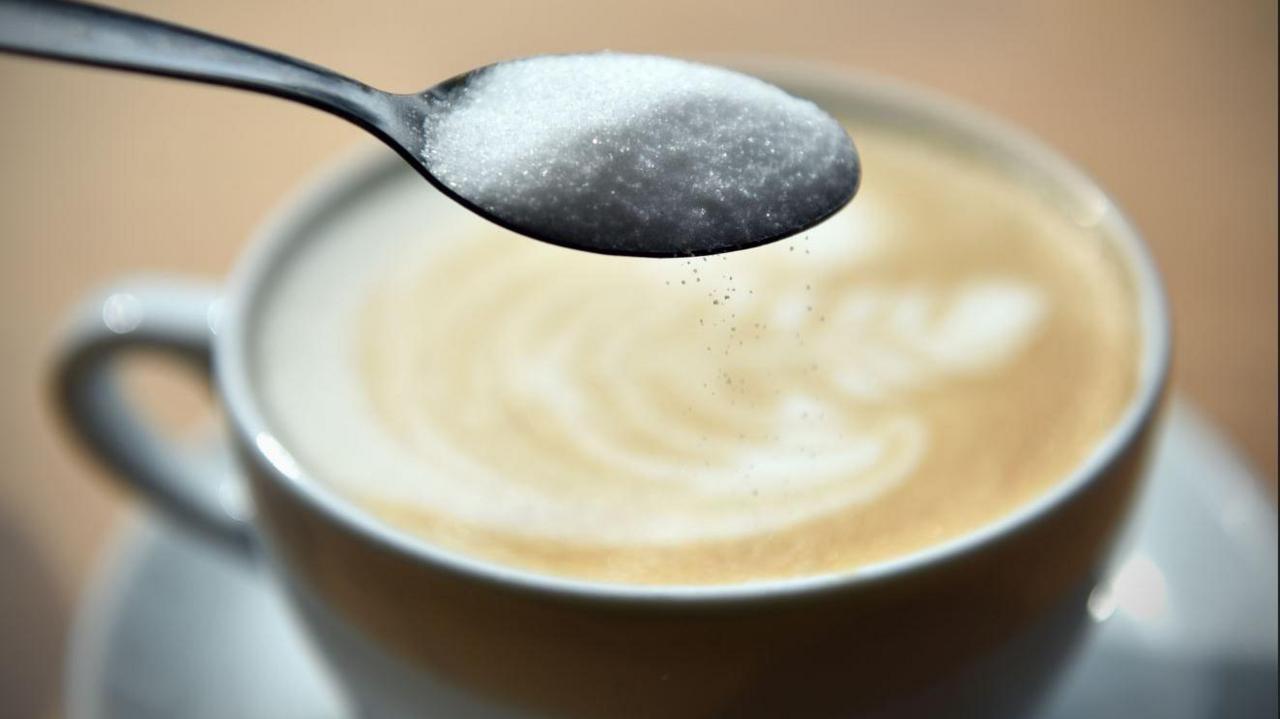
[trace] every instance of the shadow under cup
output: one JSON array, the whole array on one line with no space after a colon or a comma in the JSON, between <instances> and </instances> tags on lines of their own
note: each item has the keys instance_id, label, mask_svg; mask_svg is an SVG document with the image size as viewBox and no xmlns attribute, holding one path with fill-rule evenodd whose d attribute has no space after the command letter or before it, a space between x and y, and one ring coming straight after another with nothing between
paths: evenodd
<instances>
[{"instance_id":1,"label":"shadow under cup","mask_svg":"<svg viewBox=\"0 0 1280 719\"><path fill-rule=\"evenodd\" d=\"M305 622L361 709L372 715L589 716L626 717L924 715L978 713L989 716L1025 710L1079 632L1088 590L1123 520L1138 482L1168 366L1167 316L1156 273L1134 231L1102 191L1070 165L1013 129L942 100L895 85L806 69L780 72L774 67L748 69L839 114L927 133L978 153L1045 191L1071 216L1100 227L1132 270L1143 337L1137 390L1122 417L1075 474L1017 512L966 536L905 557L839 574L731 586L627 587L539 575L485 563L431 546L374 519L304 474L272 433L252 393L248 343L260 294L313 228L404 170L393 157L368 157L342 165L297 199L264 230L233 276L214 348L217 383L253 497L259 533Z\"/></svg>"}]
</instances>

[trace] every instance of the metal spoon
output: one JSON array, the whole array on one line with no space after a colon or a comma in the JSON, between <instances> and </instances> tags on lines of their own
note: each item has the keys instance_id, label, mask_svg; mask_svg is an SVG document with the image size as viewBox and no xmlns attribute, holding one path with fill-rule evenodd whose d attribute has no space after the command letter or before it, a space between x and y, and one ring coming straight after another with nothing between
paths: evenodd
<instances>
[{"instance_id":1,"label":"metal spoon","mask_svg":"<svg viewBox=\"0 0 1280 719\"><path fill-rule=\"evenodd\" d=\"M187 28L112 9L64 1L0 0L0 51L152 74L244 89L300 102L346 119L381 139L440 191L472 211L508 229L545 242L600 253L645 256L683 256L712 254L765 244L799 232L822 221L845 205L857 190L861 169L853 146L844 133L837 157L813 174L819 178L812 188L801 186L791 196L804 199L801 207L785 216L786 222L760 223L685 239L677 245L620 245L605 231L583 234L547 221L525 222L518 213L489 201L486 205L458 193L438 177L424 151L424 119L447 105L451 95L465 89L469 81L494 65L474 70L416 94L390 94L308 62Z\"/></svg>"}]
</instances>

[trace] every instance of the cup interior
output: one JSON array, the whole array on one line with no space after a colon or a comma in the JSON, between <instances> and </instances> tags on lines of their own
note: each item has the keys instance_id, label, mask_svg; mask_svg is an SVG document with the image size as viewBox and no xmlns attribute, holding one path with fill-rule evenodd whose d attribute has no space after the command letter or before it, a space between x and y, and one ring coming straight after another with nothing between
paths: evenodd
<instances>
[{"instance_id":1,"label":"cup interior","mask_svg":"<svg viewBox=\"0 0 1280 719\"><path fill-rule=\"evenodd\" d=\"M1156 269L1139 236L1120 209L1093 180L1038 141L1000 121L936 95L890 81L807 66L746 62L742 68L819 104L837 117L850 116L926 133L964 152L978 153L1014 177L1036 187L1081 226L1096 227L1111 242L1132 276L1141 340L1137 388L1121 416L1077 468L1042 495L1000 519L960 537L893 559L834 573L729 585L697 586L631 586L564 578L502 566L438 547L383 522L307 475L272 431L252 386L250 348L257 306L274 276L304 244L312 230L408 170L389 150L364 148L336 163L296 194L263 226L231 276L216 337L215 372L234 437L267 480L281 484L298 503L389 551L409 556L436 569L521 589L608 600L720 602L782 597L845 588L926 569L981 549L998 538L1032 525L1083 488L1135 440L1156 409L1167 374L1170 346L1167 308Z\"/></svg>"}]
</instances>

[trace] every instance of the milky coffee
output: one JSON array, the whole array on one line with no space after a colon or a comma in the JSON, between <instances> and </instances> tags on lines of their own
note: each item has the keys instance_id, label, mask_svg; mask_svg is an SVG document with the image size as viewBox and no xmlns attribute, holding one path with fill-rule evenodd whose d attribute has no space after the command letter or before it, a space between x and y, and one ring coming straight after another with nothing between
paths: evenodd
<instances>
[{"instance_id":1,"label":"milky coffee","mask_svg":"<svg viewBox=\"0 0 1280 719\"><path fill-rule=\"evenodd\" d=\"M271 424L307 474L393 526L459 553L538 573L626 583L711 584L828 573L901 556L970 532L1033 500L1080 465L1132 398L1141 349L1132 279L1101 230L1080 225L1034 188L972 152L886 129L854 126L866 177L848 209L805 235L766 247L703 259L654 260L590 255L543 244L497 229L443 199L407 170L327 217L281 269L254 335L255 375Z\"/></svg>"}]
</instances>

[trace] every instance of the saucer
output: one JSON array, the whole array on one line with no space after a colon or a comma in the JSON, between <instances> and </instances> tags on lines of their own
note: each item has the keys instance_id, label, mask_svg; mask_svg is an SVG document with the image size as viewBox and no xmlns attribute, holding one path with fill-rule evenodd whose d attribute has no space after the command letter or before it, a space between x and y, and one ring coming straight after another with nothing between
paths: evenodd
<instances>
[{"instance_id":1,"label":"saucer","mask_svg":"<svg viewBox=\"0 0 1280 719\"><path fill-rule=\"evenodd\" d=\"M1088 639L1037 716L1048 719L1156 717L1182 719L1275 717L1277 709L1277 518L1273 503L1240 455L1185 401L1173 401L1156 447L1151 473L1114 570L1088 599L1093 625ZM122 527L80 606L71 637L66 688L69 719L226 719L338 719L351 716L340 692L267 576L147 512L138 512Z\"/></svg>"}]
</instances>

